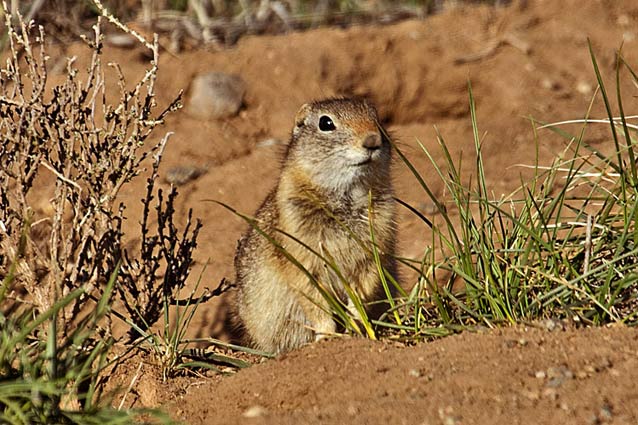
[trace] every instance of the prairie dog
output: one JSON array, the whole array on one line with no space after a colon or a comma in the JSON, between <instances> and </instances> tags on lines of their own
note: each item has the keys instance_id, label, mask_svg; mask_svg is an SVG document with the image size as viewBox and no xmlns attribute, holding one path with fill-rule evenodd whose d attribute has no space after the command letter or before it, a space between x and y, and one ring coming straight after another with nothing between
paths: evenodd
<instances>
[{"instance_id":1,"label":"prairie dog","mask_svg":"<svg viewBox=\"0 0 638 425\"><path fill-rule=\"evenodd\" d=\"M357 239L370 246L369 206L372 206L375 238L384 265L391 273L394 268L393 254L395 242L393 190L390 177L391 147L382 130L375 108L365 100L336 98L304 104L296 115L291 138L286 151L279 180L256 213L257 226L280 244L317 279L353 310L353 303L348 298L342 283L321 259L297 242L274 229L279 229L295 237L316 251L331 256L345 278L364 303L377 300L384 296L377 269L371 255ZM235 259L237 292L234 306L236 319L246 343L260 350L276 353L289 351L336 331L336 324L328 311L328 304L306 274L287 259L271 242L251 228L240 240Z\"/></svg>"}]
</instances>

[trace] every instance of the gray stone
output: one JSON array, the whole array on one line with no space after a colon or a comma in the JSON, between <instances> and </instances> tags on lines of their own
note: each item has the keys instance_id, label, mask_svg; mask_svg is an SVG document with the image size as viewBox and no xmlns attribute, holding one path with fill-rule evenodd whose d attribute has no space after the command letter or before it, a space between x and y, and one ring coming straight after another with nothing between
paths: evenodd
<instances>
[{"instance_id":1,"label":"gray stone","mask_svg":"<svg viewBox=\"0 0 638 425\"><path fill-rule=\"evenodd\" d=\"M105 37L105 43L115 47L127 49L131 49L141 44L136 38L129 34L110 34Z\"/></svg>"},{"instance_id":2,"label":"gray stone","mask_svg":"<svg viewBox=\"0 0 638 425\"><path fill-rule=\"evenodd\" d=\"M168 170L164 178L164 182L172 184L176 186L180 186L189 182L196 179L208 171L204 168L187 165L180 165L172 168Z\"/></svg>"},{"instance_id":3,"label":"gray stone","mask_svg":"<svg viewBox=\"0 0 638 425\"><path fill-rule=\"evenodd\" d=\"M218 119L230 117L237 114L242 105L246 89L245 84L239 76L235 75L218 72L210 72L205 74L201 74L195 77L191 83L189 93L187 108L188 113L200 119Z\"/></svg>"}]
</instances>

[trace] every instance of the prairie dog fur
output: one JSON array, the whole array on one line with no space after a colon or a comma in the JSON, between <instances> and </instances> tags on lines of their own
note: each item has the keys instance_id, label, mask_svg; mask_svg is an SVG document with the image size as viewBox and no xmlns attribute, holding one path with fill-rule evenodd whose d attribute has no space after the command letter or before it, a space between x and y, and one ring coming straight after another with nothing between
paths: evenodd
<instances>
[{"instance_id":1,"label":"prairie dog fur","mask_svg":"<svg viewBox=\"0 0 638 425\"><path fill-rule=\"evenodd\" d=\"M333 293L352 309L353 304L348 298L341 282L322 260L297 242L274 229L279 229L294 236L316 251L332 257L341 272L364 303L380 299L384 294L372 255L356 239L370 245L369 208L371 204L376 241L384 265L390 272L394 271L393 253L395 242L393 190L390 177L391 147L383 132L375 109L367 100L336 98L305 104L297 113L291 139L286 151L279 180L256 213L257 226L280 244L320 282L332 288ZM276 353L289 351L336 331L336 326L325 300L307 276L264 237L251 228L240 240L235 259L237 292L234 306L236 319L246 343L260 350Z\"/></svg>"}]
</instances>

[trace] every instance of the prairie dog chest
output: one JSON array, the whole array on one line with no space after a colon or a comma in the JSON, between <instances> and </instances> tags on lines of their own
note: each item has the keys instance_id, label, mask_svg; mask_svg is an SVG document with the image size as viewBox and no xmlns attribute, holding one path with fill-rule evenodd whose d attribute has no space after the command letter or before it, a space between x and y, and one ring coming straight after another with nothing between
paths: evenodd
<instances>
[{"instance_id":1,"label":"prairie dog chest","mask_svg":"<svg viewBox=\"0 0 638 425\"><path fill-rule=\"evenodd\" d=\"M311 194L304 196L293 196L280 200L281 206L281 226L294 236L314 247L321 243L330 245L332 241L336 242L342 239L351 240L361 239L367 241L370 237L370 220L369 216L370 210L375 211L376 207L375 202L371 204L367 192L363 190L358 190L351 196L347 196L331 199L327 199ZM373 217L378 216L373 211Z\"/></svg>"},{"instance_id":2,"label":"prairie dog chest","mask_svg":"<svg viewBox=\"0 0 638 425\"><path fill-rule=\"evenodd\" d=\"M280 218L282 227L287 232L326 258L334 258L338 266L348 269L359 268L359 263L369 261L371 242L371 222L377 244L382 250L386 249L386 241L390 239L393 217L393 207L389 198L375 199L371 202L367 192L361 189L359 196L348 197L332 202L322 202L317 199L302 197L287 199ZM322 260L300 244L290 240L285 243L286 247L302 258L306 265L323 264Z\"/></svg>"}]
</instances>

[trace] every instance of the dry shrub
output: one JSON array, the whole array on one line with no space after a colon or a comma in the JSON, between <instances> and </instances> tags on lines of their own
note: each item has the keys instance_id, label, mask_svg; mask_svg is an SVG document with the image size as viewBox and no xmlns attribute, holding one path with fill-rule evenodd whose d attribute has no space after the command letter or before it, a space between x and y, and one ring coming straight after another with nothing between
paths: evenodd
<instances>
[{"instance_id":1,"label":"dry shrub","mask_svg":"<svg viewBox=\"0 0 638 425\"><path fill-rule=\"evenodd\" d=\"M176 297L188 274L200 224L192 225L190 213L184 230L180 233L174 223L174 189L166 196L156 189L157 168L170 134L150 144L151 136L166 115L180 106L181 94L165 108L158 111L155 100L154 85L158 69L158 45L145 42L137 36L152 52L153 58L144 77L130 89L119 66L112 65L119 78L119 99L109 104L105 91L105 72L102 61L103 38L99 21L93 28L94 36L83 40L93 54L86 73L78 70L73 59L68 59L65 82L53 87L48 83L43 29L14 16L15 25L5 6L5 24L8 29L9 57L0 72L0 277L4 279L14 265L15 275L10 288L1 288L8 296L0 307L5 312L28 304L36 313L46 311L60 298L80 287L85 293L61 311L58 328L62 339L76 321L101 297L104 286L113 272L119 270L116 289L128 313L119 315L140 328L151 326ZM151 162L153 171L148 181L141 231L141 247L133 253L124 250L122 226L125 206L117 199L121 189L140 173L145 162ZM49 213L37 216L33 204L34 184L48 180L55 187ZM112 22L116 19L101 10Z\"/></svg>"},{"instance_id":2,"label":"dry shrub","mask_svg":"<svg viewBox=\"0 0 638 425\"><path fill-rule=\"evenodd\" d=\"M170 50L179 50L183 41L217 47L232 45L241 37L248 34L277 33L299 30L325 25L345 26L364 23L384 24L404 19L421 17L442 9L447 3L455 4L459 1L432 0L241 0L103 0L103 4L123 21L135 21L158 33L170 35ZM12 6L30 18L34 18L43 23L47 31L60 40L66 40L84 32L99 11L92 0L44 0L28 1L12 0ZM495 1L483 1L491 4Z\"/></svg>"}]
</instances>

